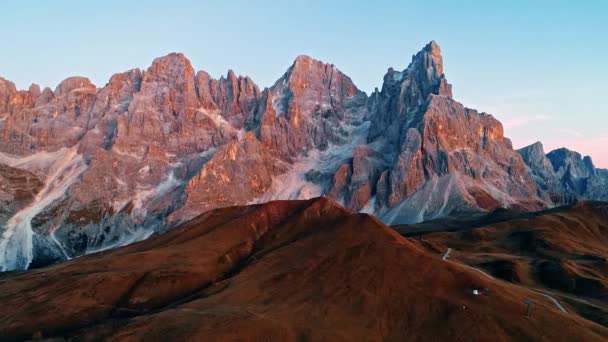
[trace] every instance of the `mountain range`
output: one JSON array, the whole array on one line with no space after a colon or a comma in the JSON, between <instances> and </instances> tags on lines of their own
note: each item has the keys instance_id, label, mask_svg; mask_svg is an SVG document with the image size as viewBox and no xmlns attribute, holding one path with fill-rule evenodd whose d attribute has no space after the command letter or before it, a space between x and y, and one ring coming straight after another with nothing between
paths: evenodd
<instances>
[{"instance_id":1,"label":"mountain range","mask_svg":"<svg viewBox=\"0 0 608 342\"><path fill-rule=\"evenodd\" d=\"M53 90L32 85L28 90L17 90L14 84L0 77L0 247L0 266L3 271L34 268L142 240L181 224L205 212L223 207L326 196L352 211L372 214L387 224L415 223L439 218L488 212L501 208L524 212L537 211L583 199L608 200L608 170L596 168L590 158L562 148L545 154L540 142L516 151L504 134L502 124L489 114L466 108L452 97L452 87L445 77L440 46L430 41L401 72L390 68L384 76L382 87L367 95L335 66L300 55L273 86L262 90L250 79L231 72L217 80L204 71L195 71L186 57L176 52L156 59L146 71L136 69L113 75L105 86L98 88L85 77L69 77Z\"/></svg>"}]
</instances>

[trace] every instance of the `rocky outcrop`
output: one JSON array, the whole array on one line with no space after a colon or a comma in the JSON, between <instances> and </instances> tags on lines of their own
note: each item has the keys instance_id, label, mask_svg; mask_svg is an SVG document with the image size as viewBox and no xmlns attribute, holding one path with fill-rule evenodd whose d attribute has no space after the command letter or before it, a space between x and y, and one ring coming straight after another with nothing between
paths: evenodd
<instances>
[{"instance_id":1,"label":"rocky outcrop","mask_svg":"<svg viewBox=\"0 0 608 342\"><path fill-rule=\"evenodd\" d=\"M452 89L445 77L440 47L433 41L416 54L405 71L388 70L381 89L368 96L335 66L300 55L274 85L261 91L249 77L238 76L232 71L216 80L204 71L195 72L188 58L177 52L155 59L147 70L134 69L114 75L105 86L98 88L85 78L71 76L53 90L32 85L27 91L17 90L13 83L0 78L0 163L32 174L44 184L28 207L12 210L0 244L0 267L7 269L37 266L144 239L208 210L220 207L264 202L276 199L304 199L326 195L352 210L375 214L387 223L417 222L449 215L492 210L501 207L525 211L536 210L553 204L552 180L539 181L545 176L529 165L549 166L536 150L520 157L503 133L502 125L490 115L466 108L452 98ZM591 162L556 153L548 158L557 178L570 189L592 199L606 195L605 173L590 166Z\"/></svg>"},{"instance_id":2,"label":"rocky outcrop","mask_svg":"<svg viewBox=\"0 0 608 342\"><path fill-rule=\"evenodd\" d=\"M209 74L204 71L199 71L196 76L196 87L201 107L207 111L212 112L218 112L222 117L234 127L238 129L243 129L246 123L251 122L258 99L261 95L260 91L257 85L248 77L238 76L230 69L226 77L222 77L218 80L211 78Z\"/></svg>"}]
</instances>

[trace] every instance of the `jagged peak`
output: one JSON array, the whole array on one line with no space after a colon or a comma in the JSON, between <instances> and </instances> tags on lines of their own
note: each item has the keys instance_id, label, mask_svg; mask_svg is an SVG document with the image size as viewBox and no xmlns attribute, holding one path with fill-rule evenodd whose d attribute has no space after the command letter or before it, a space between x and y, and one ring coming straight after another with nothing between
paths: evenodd
<instances>
[{"instance_id":1,"label":"jagged peak","mask_svg":"<svg viewBox=\"0 0 608 342\"><path fill-rule=\"evenodd\" d=\"M307 55L298 55L294 61L290 69L291 70L309 70L313 68L316 69L322 70L328 67L334 69L338 70L333 63L326 63L320 60L311 57Z\"/></svg>"},{"instance_id":2,"label":"jagged peak","mask_svg":"<svg viewBox=\"0 0 608 342\"><path fill-rule=\"evenodd\" d=\"M586 167L590 170L596 169L595 168L595 166L593 162L591 157L589 156L584 156L583 158L583 162Z\"/></svg>"},{"instance_id":3,"label":"jagged peak","mask_svg":"<svg viewBox=\"0 0 608 342\"><path fill-rule=\"evenodd\" d=\"M517 151L522 157L526 163L544 163L547 158L545 154L543 144L539 141L519 149Z\"/></svg>"},{"instance_id":4,"label":"jagged peak","mask_svg":"<svg viewBox=\"0 0 608 342\"><path fill-rule=\"evenodd\" d=\"M17 89L14 83L2 77L0 77L0 92L15 92L18 90Z\"/></svg>"},{"instance_id":5,"label":"jagged peak","mask_svg":"<svg viewBox=\"0 0 608 342\"><path fill-rule=\"evenodd\" d=\"M425 51L431 53L431 55L438 57L441 57L441 49L439 45L435 40L431 40L423 49L423 51Z\"/></svg>"},{"instance_id":6,"label":"jagged peak","mask_svg":"<svg viewBox=\"0 0 608 342\"><path fill-rule=\"evenodd\" d=\"M544 147L542 143L543 142L538 141L534 143L524 147L518 150L523 152L526 151L538 151L544 154Z\"/></svg>"},{"instance_id":7,"label":"jagged peak","mask_svg":"<svg viewBox=\"0 0 608 342\"><path fill-rule=\"evenodd\" d=\"M428 75L429 78L438 78L442 77L444 73L443 66L443 61L442 57L441 50L438 44L434 40L424 46L419 52L412 56L412 60L410 64L406 70L411 70L415 69L426 72L431 71L433 72L433 75Z\"/></svg>"},{"instance_id":8,"label":"jagged peak","mask_svg":"<svg viewBox=\"0 0 608 342\"><path fill-rule=\"evenodd\" d=\"M561 147L553 150L548 153L548 155L561 156L573 156L578 158L576 159L582 159L582 155L579 153L575 151L569 149L565 147Z\"/></svg>"},{"instance_id":9,"label":"jagged peak","mask_svg":"<svg viewBox=\"0 0 608 342\"><path fill-rule=\"evenodd\" d=\"M182 73L184 72L190 75L194 76L194 70L190 61L183 53L172 52L164 56L155 58L152 63L152 64L147 70L146 74L146 78L150 78L150 75L156 75L154 76L170 73L168 74Z\"/></svg>"},{"instance_id":10,"label":"jagged peak","mask_svg":"<svg viewBox=\"0 0 608 342\"><path fill-rule=\"evenodd\" d=\"M257 84L253 80L251 77L245 75L245 76L238 74L232 69L228 69L225 75L221 75L217 80L206 71L202 70L197 71L196 76L197 79L204 79L210 81L218 81L223 82L228 81L236 83L240 83L242 82L249 83L253 86L257 88Z\"/></svg>"},{"instance_id":11,"label":"jagged peak","mask_svg":"<svg viewBox=\"0 0 608 342\"><path fill-rule=\"evenodd\" d=\"M31 94L36 97L41 94L41 89L39 85L35 83L33 83L29 86L28 90L30 93Z\"/></svg>"},{"instance_id":12,"label":"jagged peak","mask_svg":"<svg viewBox=\"0 0 608 342\"><path fill-rule=\"evenodd\" d=\"M152 63L153 65L157 63L160 63L168 61L179 61L185 63L190 63L189 59L182 53L180 52L171 52L169 54L155 58Z\"/></svg>"},{"instance_id":13,"label":"jagged peak","mask_svg":"<svg viewBox=\"0 0 608 342\"><path fill-rule=\"evenodd\" d=\"M294 65L301 63L313 63L317 62L323 64L327 64L325 63L324 63L307 55L302 54L302 55L297 56L295 60L294 61Z\"/></svg>"},{"instance_id":14,"label":"jagged peak","mask_svg":"<svg viewBox=\"0 0 608 342\"><path fill-rule=\"evenodd\" d=\"M383 91L388 88L392 91L396 90L401 91L401 86L407 79L409 83L416 82L422 92L422 97L425 98L429 95L435 94L443 96L452 97L452 90L451 86L447 81L443 72L443 62L439 45L433 40L422 48L419 52L412 56L412 60L406 69L402 71L397 71L391 67L387 70L383 80ZM411 87L407 86L408 92Z\"/></svg>"},{"instance_id":15,"label":"jagged peak","mask_svg":"<svg viewBox=\"0 0 608 342\"><path fill-rule=\"evenodd\" d=\"M249 82L255 85L255 83L250 77L245 75L245 76L237 74L233 69L229 69L227 72L225 79L233 82L237 82L239 83L243 81L245 82ZM220 77L224 79L224 76Z\"/></svg>"},{"instance_id":16,"label":"jagged peak","mask_svg":"<svg viewBox=\"0 0 608 342\"><path fill-rule=\"evenodd\" d=\"M357 93L361 91L354 85L351 79L340 70L333 63L327 63L313 58L307 55L299 55L294 61L281 78L278 79L270 89L275 89L278 87L282 87L288 84L300 83L300 85L304 84L303 80L312 79L318 76L313 75L322 75L323 78L328 79L331 74L335 75L334 80L338 79L342 82L346 82L351 89L350 93Z\"/></svg>"},{"instance_id":17,"label":"jagged peak","mask_svg":"<svg viewBox=\"0 0 608 342\"><path fill-rule=\"evenodd\" d=\"M551 162L555 170L558 170L563 167L568 167L572 165L582 165L588 172L592 172L596 169L591 157L589 156L584 156L580 153L576 151L573 151L567 148L563 147L554 150L548 153L547 157Z\"/></svg>"}]
</instances>

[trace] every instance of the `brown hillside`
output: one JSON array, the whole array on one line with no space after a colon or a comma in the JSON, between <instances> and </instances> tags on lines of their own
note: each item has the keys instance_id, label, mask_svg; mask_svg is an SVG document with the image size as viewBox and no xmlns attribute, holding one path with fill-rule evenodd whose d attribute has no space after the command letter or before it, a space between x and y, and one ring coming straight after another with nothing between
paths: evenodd
<instances>
[{"instance_id":1,"label":"brown hillside","mask_svg":"<svg viewBox=\"0 0 608 342\"><path fill-rule=\"evenodd\" d=\"M0 279L0 335L7 339L21 339L35 337L62 337L80 340L233 340L352 341L531 340L558 341L607 340L608 329L570 313L564 313L542 295L509 283L490 279L482 274L428 252L368 215L352 213L324 198L305 201L278 201L260 205L213 210L163 235L115 250L89 255L47 268L7 275ZM536 302L532 316L525 317L527 298ZM477 289L482 291L479 296L472 293Z\"/></svg>"},{"instance_id":2,"label":"brown hillside","mask_svg":"<svg viewBox=\"0 0 608 342\"><path fill-rule=\"evenodd\" d=\"M460 262L482 269L496 277L518 284L542 290L567 303L582 314L603 324L608 326L608 203L596 202L581 202L573 205L535 214L513 215L509 220L506 213L490 215L484 220L501 222L483 224L484 219L469 220L468 224L461 224L459 230L456 224L447 224L443 222L429 223L410 227L401 225L398 229L402 233L415 232L422 244L436 253L441 253L452 247L451 260ZM440 232L442 228L450 231Z\"/></svg>"}]
</instances>

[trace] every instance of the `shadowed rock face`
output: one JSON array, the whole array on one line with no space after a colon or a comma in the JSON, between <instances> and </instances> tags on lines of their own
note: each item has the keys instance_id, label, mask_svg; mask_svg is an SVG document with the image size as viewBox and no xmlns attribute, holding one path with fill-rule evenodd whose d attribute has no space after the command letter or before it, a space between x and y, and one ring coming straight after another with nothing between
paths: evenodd
<instances>
[{"instance_id":1,"label":"shadowed rock face","mask_svg":"<svg viewBox=\"0 0 608 342\"><path fill-rule=\"evenodd\" d=\"M540 294L503 282L490 279L476 271L442 260L368 215L352 213L325 198L303 201L277 201L259 205L212 210L166 233L132 245L84 257L43 269L4 275L0 280L0 333L4 339L24 340L34 336L83 340L268 340L295 341L310 340L355 341L378 340L451 340L460 335L472 340L535 340L548 341L571 340L599 341L608 338L608 329L585 320L575 314L564 314ZM526 318L525 299L536 302L532 319ZM474 296L471 289L483 289L484 295Z\"/></svg>"},{"instance_id":2,"label":"shadowed rock face","mask_svg":"<svg viewBox=\"0 0 608 342\"><path fill-rule=\"evenodd\" d=\"M563 148L552 151L545 155L542 143L536 143L518 150L529 168L540 190L547 194L554 203L563 204L578 200L608 200L608 170L595 168L594 164L589 156L582 157L579 153Z\"/></svg>"},{"instance_id":3,"label":"shadowed rock face","mask_svg":"<svg viewBox=\"0 0 608 342\"><path fill-rule=\"evenodd\" d=\"M440 47L432 41L413 57L409 66L403 71L388 70L381 90L368 97L336 67L301 55L273 86L262 90L250 79L231 72L217 80L203 71L195 72L185 55L174 53L155 59L147 70L135 69L114 75L104 87L97 88L83 77L69 77L53 91L32 85L28 91L18 91L12 83L0 78L0 163L32 173L46 185L27 211L16 212L20 223L2 228L10 238L7 245L24 251L4 251L6 256L21 255L27 259L9 265L40 265L140 240L213 208L263 202L275 199L306 199L325 194L352 210L375 214L388 223L416 222L457 213L481 212L503 207L527 211L550 206L549 194L533 180L532 173L504 136L501 124L490 115L466 108L452 98L452 90L445 77ZM588 178L589 197L603 195L600 178Z\"/></svg>"}]
</instances>

